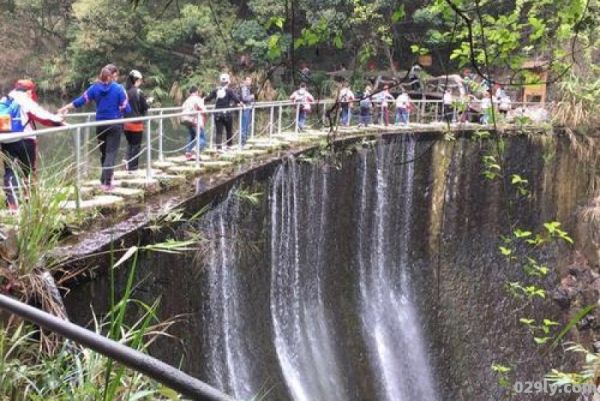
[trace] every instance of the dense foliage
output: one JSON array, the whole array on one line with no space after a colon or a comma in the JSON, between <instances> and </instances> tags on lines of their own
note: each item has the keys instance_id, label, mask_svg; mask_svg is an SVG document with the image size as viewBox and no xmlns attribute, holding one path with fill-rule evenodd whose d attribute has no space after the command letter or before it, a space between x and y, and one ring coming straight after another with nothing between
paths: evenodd
<instances>
[{"instance_id":1,"label":"dense foliage","mask_svg":"<svg viewBox=\"0 0 600 401\"><path fill-rule=\"evenodd\" d=\"M358 73L366 69L406 70L416 61L418 55L433 55L434 63L429 69L431 73L455 72L468 64L474 70L495 80L520 84L531 79L521 67L526 60L543 58L558 80L576 60L588 73L596 58L598 10L596 0L512 0L500 2L485 0L434 0L428 1L366 0L226 0L217 2L210 0L0 0L0 44L6 57L0 68L0 86L6 87L17 78L27 75L39 81L43 90L62 94L77 92L93 78L102 65L112 61L126 70L137 68L146 74L155 96L166 98L191 82L205 86L213 83L217 72L223 69L242 74L260 72L259 76L273 78L276 85L294 82L294 73L307 64L313 71L345 68Z\"/></svg>"}]
</instances>

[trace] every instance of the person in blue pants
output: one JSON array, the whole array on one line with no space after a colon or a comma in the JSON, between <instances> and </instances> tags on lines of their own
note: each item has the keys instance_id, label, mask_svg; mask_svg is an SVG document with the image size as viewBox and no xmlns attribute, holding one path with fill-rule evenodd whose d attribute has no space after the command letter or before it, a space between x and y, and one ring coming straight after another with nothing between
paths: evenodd
<instances>
[{"instance_id":1,"label":"person in blue pants","mask_svg":"<svg viewBox=\"0 0 600 401\"><path fill-rule=\"evenodd\" d=\"M251 125L253 105L255 101L255 96L252 90L252 78L248 76L245 79L244 83L241 87L241 100L244 106L242 113L242 122L241 133L242 145L245 145L249 136L251 132Z\"/></svg>"}]
</instances>

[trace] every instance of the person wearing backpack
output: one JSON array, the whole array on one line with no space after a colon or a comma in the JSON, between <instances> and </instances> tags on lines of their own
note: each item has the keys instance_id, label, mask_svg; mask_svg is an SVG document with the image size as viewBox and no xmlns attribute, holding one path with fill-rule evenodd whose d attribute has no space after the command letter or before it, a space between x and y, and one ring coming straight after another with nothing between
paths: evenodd
<instances>
[{"instance_id":1,"label":"person wearing backpack","mask_svg":"<svg viewBox=\"0 0 600 401\"><path fill-rule=\"evenodd\" d=\"M360 114L359 115L359 126L367 127L371 122L371 112L373 105L371 99L371 94L372 90L371 86L366 86L363 96L359 103Z\"/></svg>"},{"instance_id":2,"label":"person wearing backpack","mask_svg":"<svg viewBox=\"0 0 600 401\"><path fill-rule=\"evenodd\" d=\"M59 114L65 114L70 110L81 107L93 100L96 104L96 121L100 121L121 119L124 114L131 111L125 90L116 80L118 76L118 68L112 64L107 64L101 71L96 82L91 85L82 95L60 109ZM100 179L102 191L109 193L113 191L113 174L124 124L118 123L106 125L96 126L96 133L100 146L102 171Z\"/></svg>"},{"instance_id":3,"label":"person wearing backpack","mask_svg":"<svg viewBox=\"0 0 600 401\"><path fill-rule=\"evenodd\" d=\"M242 106L241 100L235 92L229 87L230 81L230 76L226 73L222 73L219 78L220 86L209 94L205 99L205 101L210 101L216 99L215 104L215 110L222 109L227 109L233 106ZM225 144L229 150L233 143L233 121L231 111L224 111L222 112L215 112L214 116L215 120L216 146L219 151L222 147L222 134L224 128L226 132L226 140Z\"/></svg>"},{"instance_id":4,"label":"person wearing backpack","mask_svg":"<svg viewBox=\"0 0 600 401\"><path fill-rule=\"evenodd\" d=\"M351 104L354 100L354 94L350 88L348 82L344 82L341 89L338 99L341 105L341 114L340 121L343 126L349 126L351 118Z\"/></svg>"},{"instance_id":5,"label":"person wearing backpack","mask_svg":"<svg viewBox=\"0 0 600 401\"><path fill-rule=\"evenodd\" d=\"M297 122L299 131L304 131L307 113L309 113L311 109L310 103L314 102L314 97L308 92L306 88L306 84L304 82L300 84L299 89L293 92L289 99L295 103L299 105L298 116L298 120Z\"/></svg>"},{"instance_id":6,"label":"person wearing backpack","mask_svg":"<svg viewBox=\"0 0 600 401\"><path fill-rule=\"evenodd\" d=\"M140 88L143 81L143 75L137 70L132 70L128 75L125 87L131 111L125 114L125 118L133 118L147 115L149 107L148 103L152 101L152 97L147 99ZM135 172L138 168L141 145L143 137L144 125L144 121L137 121L133 122L128 122L124 124L124 132L128 144L126 156L126 168L129 173Z\"/></svg>"},{"instance_id":7,"label":"person wearing backpack","mask_svg":"<svg viewBox=\"0 0 600 401\"><path fill-rule=\"evenodd\" d=\"M12 91L0 100L0 132L5 133L33 132L36 128L36 122L48 126L59 126L65 124L62 116L48 112L37 103L36 84L30 80L19 80ZM2 143L2 151L5 156L4 188L6 195L7 208L14 211L18 209L17 194L19 188L15 168L20 169L24 176L23 182L28 182L33 178L36 169L37 149L36 136L31 136L23 139L13 140Z\"/></svg>"}]
</instances>

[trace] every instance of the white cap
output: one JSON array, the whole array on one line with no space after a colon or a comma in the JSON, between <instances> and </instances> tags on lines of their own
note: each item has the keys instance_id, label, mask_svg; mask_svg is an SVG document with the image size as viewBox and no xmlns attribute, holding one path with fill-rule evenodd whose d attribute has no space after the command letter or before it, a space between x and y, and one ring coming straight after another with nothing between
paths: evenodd
<instances>
[{"instance_id":1,"label":"white cap","mask_svg":"<svg viewBox=\"0 0 600 401\"><path fill-rule=\"evenodd\" d=\"M142 79L143 77L140 71L134 69L130 71L129 75L136 79Z\"/></svg>"},{"instance_id":2,"label":"white cap","mask_svg":"<svg viewBox=\"0 0 600 401\"><path fill-rule=\"evenodd\" d=\"M219 79L221 83L228 83L230 82L230 78L229 74L225 73L222 73Z\"/></svg>"}]
</instances>

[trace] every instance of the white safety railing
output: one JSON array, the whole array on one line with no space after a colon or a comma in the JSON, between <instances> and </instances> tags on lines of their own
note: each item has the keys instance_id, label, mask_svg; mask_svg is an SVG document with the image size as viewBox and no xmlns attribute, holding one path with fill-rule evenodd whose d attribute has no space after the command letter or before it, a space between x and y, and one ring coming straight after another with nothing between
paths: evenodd
<instances>
[{"instance_id":1,"label":"white safety railing","mask_svg":"<svg viewBox=\"0 0 600 401\"><path fill-rule=\"evenodd\" d=\"M233 126L230 146L234 145L240 149L244 148L244 140L257 137L273 140L274 136L286 133L299 133L303 128L300 124L301 117L305 118L306 127L329 127L331 123L340 125L341 107L333 108L334 100L328 99L311 103L311 112L305 113L300 105L290 101L258 102L250 106L216 109L212 106L208 106L204 113L184 113L180 107L151 109L147 116L133 118L98 121L93 121L94 113L75 113L67 116L67 122L76 118L84 121L57 127L42 129L32 132L0 135L0 143L13 141L27 137L34 136L42 140L40 144L43 153L63 150L68 152L72 146L72 154L67 157L74 157L75 175L75 186L79 189L91 169L90 153L99 145L92 139L91 130L100 127L123 124L127 122L144 122L145 145L134 158L141 161L145 171L145 177L149 182L153 177L153 162L164 161L166 155L182 153L188 144L188 132L182 136L179 121L181 117L190 116L205 120L204 127L197 125L193 144L195 151L194 163L199 168L201 164L199 155L202 149L200 134L204 128L207 148L212 149L225 145L225 132L222 133L221 143L216 143L215 116L227 112ZM411 108L407 119L410 124L427 124L448 121L447 113L441 100L411 100ZM389 101L383 105L374 99L369 114L367 124L385 125L387 109L389 126L396 123L396 109L395 102ZM72 135L72 140L64 140L57 149L44 149L43 138L57 137L55 135ZM349 120L349 126L355 126L360 122L366 122L362 119L358 99L351 104L352 115ZM461 113L457 107L452 107L452 122L460 122ZM249 113L248 132L244 133L243 112ZM512 103L511 107L524 109L534 104ZM118 164L106 168L118 168L132 160L125 160L123 164ZM331 115L332 110L338 111L336 115ZM470 101L470 108L476 103Z\"/></svg>"}]
</instances>

